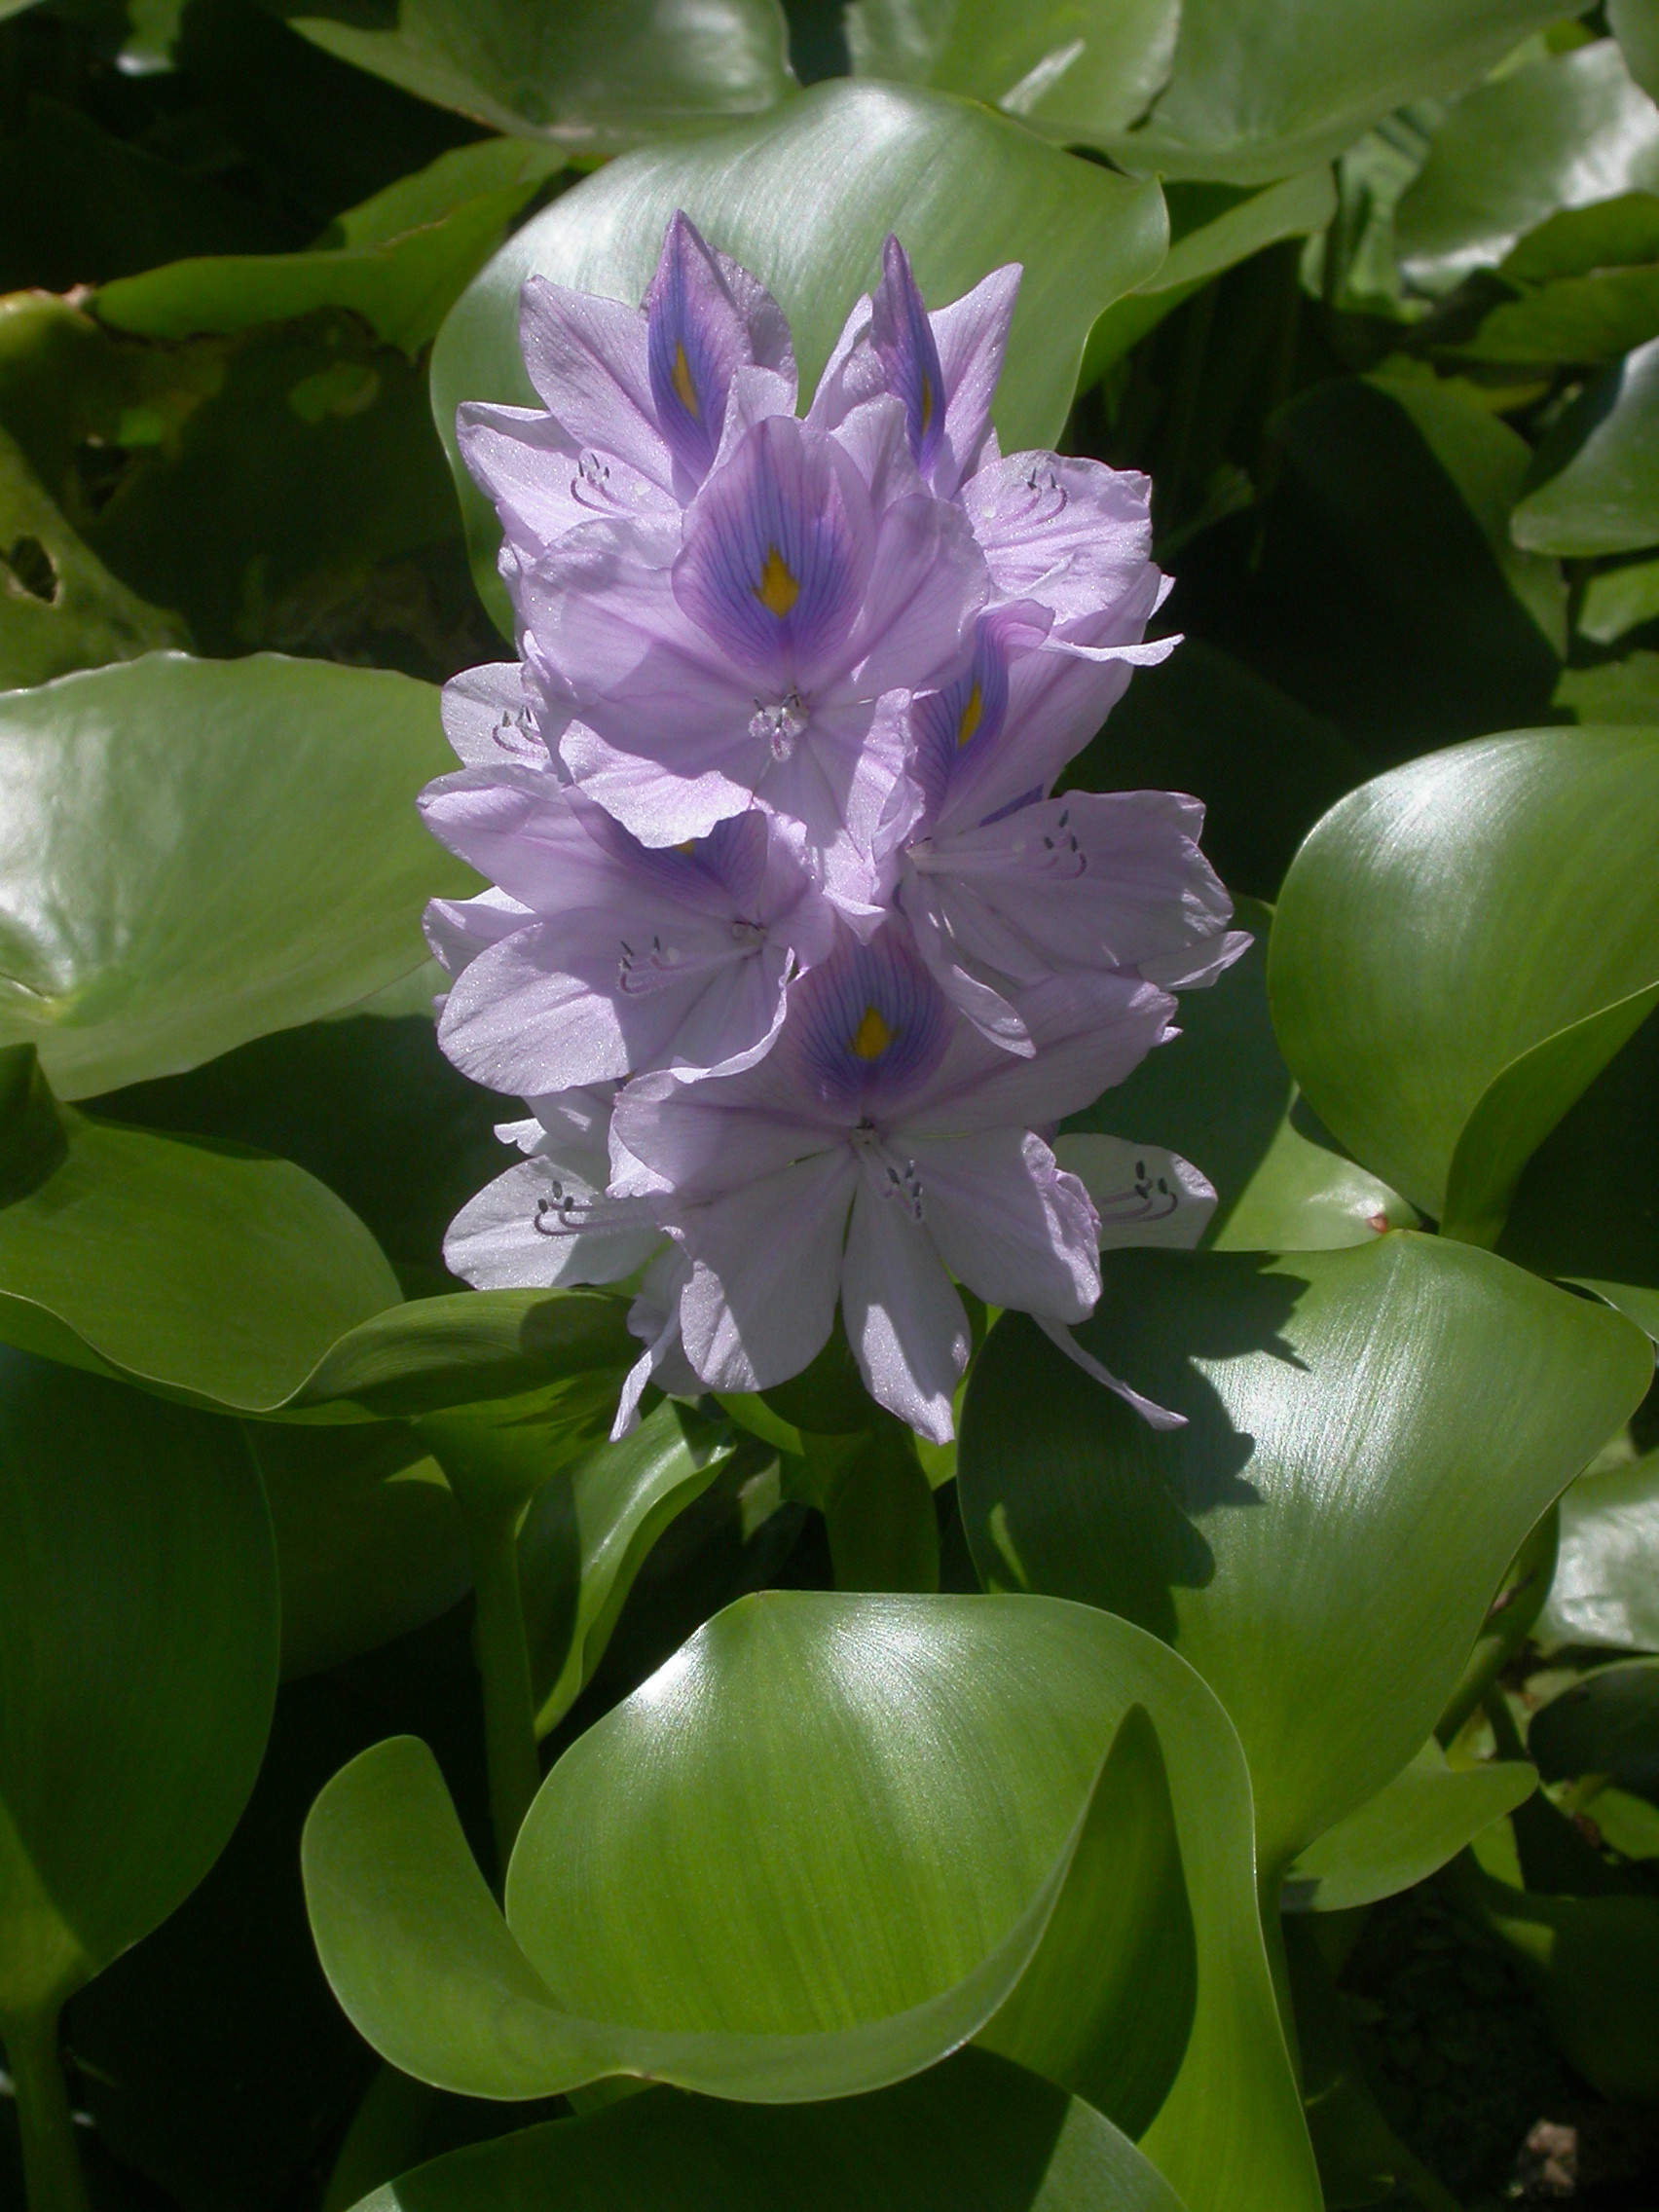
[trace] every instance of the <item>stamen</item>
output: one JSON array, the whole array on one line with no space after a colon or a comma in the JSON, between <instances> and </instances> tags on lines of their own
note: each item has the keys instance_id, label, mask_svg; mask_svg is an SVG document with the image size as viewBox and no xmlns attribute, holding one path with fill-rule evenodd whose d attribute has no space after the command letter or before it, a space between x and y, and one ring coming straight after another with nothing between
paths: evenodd
<instances>
[{"instance_id":1,"label":"stamen","mask_svg":"<svg viewBox=\"0 0 1659 2212\"><path fill-rule=\"evenodd\" d=\"M768 548L758 584L754 587L754 594L770 612L781 620L788 615L799 598L800 586L777 546L771 543Z\"/></svg>"},{"instance_id":2,"label":"stamen","mask_svg":"<svg viewBox=\"0 0 1659 2212\"><path fill-rule=\"evenodd\" d=\"M767 743L774 760L782 764L793 756L796 743L807 727L809 717L804 703L793 689L782 701L770 706L756 700L756 711L749 725L749 735Z\"/></svg>"},{"instance_id":3,"label":"stamen","mask_svg":"<svg viewBox=\"0 0 1659 2212\"><path fill-rule=\"evenodd\" d=\"M1136 1161L1135 1180L1129 1189L1094 1200L1097 1214L1103 1223L1149 1222L1163 1220L1179 1210L1180 1199L1170 1189L1167 1179L1161 1175L1155 1179L1149 1176L1144 1161Z\"/></svg>"}]
</instances>

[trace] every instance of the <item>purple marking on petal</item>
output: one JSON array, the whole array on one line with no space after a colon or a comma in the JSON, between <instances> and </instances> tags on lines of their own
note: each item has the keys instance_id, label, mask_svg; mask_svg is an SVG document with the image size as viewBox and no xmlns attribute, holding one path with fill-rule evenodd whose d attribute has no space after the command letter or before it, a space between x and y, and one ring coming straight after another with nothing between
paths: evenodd
<instances>
[{"instance_id":1,"label":"purple marking on petal","mask_svg":"<svg viewBox=\"0 0 1659 2212\"><path fill-rule=\"evenodd\" d=\"M899 925L889 923L866 944L847 935L830 958L793 987L789 1057L822 1105L878 1120L898 1107L904 1095L931 1073L946 1051L953 1020L949 1005Z\"/></svg>"},{"instance_id":2,"label":"purple marking on petal","mask_svg":"<svg viewBox=\"0 0 1659 2212\"><path fill-rule=\"evenodd\" d=\"M749 331L710 248L682 211L676 213L668 226L657 269L645 296L648 372L658 422L674 458L697 482L705 478L719 449L729 388L736 371L754 359Z\"/></svg>"},{"instance_id":3,"label":"purple marking on petal","mask_svg":"<svg viewBox=\"0 0 1659 2212\"><path fill-rule=\"evenodd\" d=\"M683 612L751 674L760 692L756 707L791 706L793 693L851 634L869 572L873 534L865 490L855 468L827 434L810 431L793 417L775 416L759 421L708 481L688 511L684 544L672 571L674 595ZM800 731L781 732L792 743Z\"/></svg>"},{"instance_id":4,"label":"purple marking on petal","mask_svg":"<svg viewBox=\"0 0 1659 2212\"><path fill-rule=\"evenodd\" d=\"M1009 698L1008 655L995 621L982 616L977 620L973 657L968 668L946 688L917 696L912 709L912 725L917 751L916 769L932 812L940 806L960 757L974 748L987 751L1001 734Z\"/></svg>"},{"instance_id":5,"label":"purple marking on petal","mask_svg":"<svg viewBox=\"0 0 1659 2212\"><path fill-rule=\"evenodd\" d=\"M924 475L931 469L943 434L946 404L943 376L934 333L906 255L897 237L890 234L883 246L883 277L872 298L871 342L887 375L889 387L904 404L911 453Z\"/></svg>"}]
</instances>

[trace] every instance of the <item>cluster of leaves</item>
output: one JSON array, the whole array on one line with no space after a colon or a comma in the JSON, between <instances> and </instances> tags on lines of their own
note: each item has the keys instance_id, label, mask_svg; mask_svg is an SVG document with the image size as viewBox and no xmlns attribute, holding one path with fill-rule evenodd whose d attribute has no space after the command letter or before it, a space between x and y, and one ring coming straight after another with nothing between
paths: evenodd
<instances>
[{"instance_id":1,"label":"cluster of leaves","mask_svg":"<svg viewBox=\"0 0 1659 2212\"><path fill-rule=\"evenodd\" d=\"M474 2205L1266 2212L1452 2199L1386 2126L1357 2065L1335 1982L1369 1906L1427 1880L1521 1965L1569 2066L1607 2098L1659 2096L1659 1468L1649 1396L1659 1296L1659 8L1643 0L1563 20L1561 0L857 0L846 12L755 0L12 0L0 14L0 2026L33 2212L75 2212L86 2176L98 2206L470 2212ZM441 1269L442 1227L498 1163L491 1125L516 1110L462 1084L434 1050L420 910L477 886L417 828L413 794L444 766L436 682L498 650L494 518L452 464L455 403L528 398L513 329L525 274L637 299L677 206L779 297L809 386L894 227L934 302L1014 258L1026 269L997 417L1004 449L1053 441L1149 471L1179 651L1136 682L1072 780L1196 791L1256 944L1143 1068L1071 1129L1178 1149L1220 1193L1203 1250L1110 1253L1090 1347L1187 1422L1155 1434L1016 1317L984 1316L953 1448L925 1446L865 1399L842 1344L766 1400L658 1401L634 1438L603 1441L632 1346L616 1295L464 1292Z\"/></svg>"}]
</instances>

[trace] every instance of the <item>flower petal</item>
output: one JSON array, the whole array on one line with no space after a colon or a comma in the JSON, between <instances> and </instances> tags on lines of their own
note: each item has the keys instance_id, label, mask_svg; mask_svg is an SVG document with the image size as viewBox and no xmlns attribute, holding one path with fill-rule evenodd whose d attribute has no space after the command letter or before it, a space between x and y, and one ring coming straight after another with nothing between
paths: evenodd
<instances>
[{"instance_id":1,"label":"flower petal","mask_svg":"<svg viewBox=\"0 0 1659 2212\"><path fill-rule=\"evenodd\" d=\"M834 1317L847 1212L857 1176L849 1150L843 1145L748 1183L710 1204L688 1209L681 1217L682 1239L693 1263L691 1279L681 1296L681 1325L687 1359L704 1383L712 1389L754 1391L781 1382L807 1366L829 1338Z\"/></svg>"},{"instance_id":2,"label":"flower petal","mask_svg":"<svg viewBox=\"0 0 1659 2212\"><path fill-rule=\"evenodd\" d=\"M1075 1175L1060 1171L1051 1148L1032 1132L1008 1128L916 1141L914 1158L927 1232L954 1275L989 1305L1049 1315L1069 1324L1088 1317L1100 1294L1095 1213L1085 1187Z\"/></svg>"},{"instance_id":3,"label":"flower petal","mask_svg":"<svg viewBox=\"0 0 1659 2212\"><path fill-rule=\"evenodd\" d=\"M646 319L643 311L600 296L577 292L534 275L526 279L521 296L520 342L525 364L535 390L575 448L617 457L666 492L673 491L672 459L656 421L647 361Z\"/></svg>"},{"instance_id":4,"label":"flower petal","mask_svg":"<svg viewBox=\"0 0 1659 2212\"><path fill-rule=\"evenodd\" d=\"M887 1197L877 1163L861 1174L853 1206L840 1286L844 1328L866 1387L875 1400L935 1443L949 1443L954 1433L950 1402L969 1356L970 1335L965 1311L932 1239L902 1196Z\"/></svg>"},{"instance_id":5,"label":"flower petal","mask_svg":"<svg viewBox=\"0 0 1659 2212\"><path fill-rule=\"evenodd\" d=\"M1078 1367L1125 1402L1155 1430L1165 1432L1187 1425L1187 1417L1157 1405L1111 1373L1103 1364L1078 1344L1066 1324L1042 1315L1035 1315L1037 1324L1055 1346Z\"/></svg>"},{"instance_id":6,"label":"flower petal","mask_svg":"<svg viewBox=\"0 0 1659 2212\"><path fill-rule=\"evenodd\" d=\"M445 682L440 699L444 734L459 758L466 765L498 765L508 759L544 767L549 759L548 748L535 727L535 703L525 688L520 663L488 663L461 672Z\"/></svg>"},{"instance_id":7,"label":"flower petal","mask_svg":"<svg viewBox=\"0 0 1659 2212\"><path fill-rule=\"evenodd\" d=\"M599 519L660 520L680 512L670 494L618 457L576 447L568 433L548 413L469 401L457 410L457 442L468 471L493 502L509 541L532 557L571 530Z\"/></svg>"},{"instance_id":8,"label":"flower petal","mask_svg":"<svg viewBox=\"0 0 1659 2212\"><path fill-rule=\"evenodd\" d=\"M757 363L784 376L793 405L793 360L787 320L769 293L738 264L709 247L683 211L677 211L668 225L658 265L645 296L647 365L656 420L673 457L693 484L702 482L718 453L733 376L743 367Z\"/></svg>"},{"instance_id":9,"label":"flower petal","mask_svg":"<svg viewBox=\"0 0 1659 2212\"><path fill-rule=\"evenodd\" d=\"M1099 1220L1098 1243L1101 1250L1143 1244L1179 1249L1195 1249L1216 1209L1217 1193L1200 1171L1179 1156L1161 1147L1130 1144L1120 1138L1096 1133L1064 1133L1057 1138L1053 1149L1060 1165L1085 1185Z\"/></svg>"},{"instance_id":10,"label":"flower petal","mask_svg":"<svg viewBox=\"0 0 1659 2212\"><path fill-rule=\"evenodd\" d=\"M934 470L934 485L940 497L950 498L987 458L987 444L994 436L990 424L990 406L1003 365L1011 320L1022 274L1020 264L1008 264L992 272L968 293L931 314L930 320L942 375L946 405L941 449Z\"/></svg>"},{"instance_id":11,"label":"flower petal","mask_svg":"<svg viewBox=\"0 0 1659 2212\"><path fill-rule=\"evenodd\" d=\"M476 1288L547 1288L563 1283L608 1283L631 1275L663 1240L650 1207L643 1201L611 1201L544 1159L517 1162L467 1202L452 1222L444 1242L444 1258L451 1272Z\"/></svg>"}]
</instances>

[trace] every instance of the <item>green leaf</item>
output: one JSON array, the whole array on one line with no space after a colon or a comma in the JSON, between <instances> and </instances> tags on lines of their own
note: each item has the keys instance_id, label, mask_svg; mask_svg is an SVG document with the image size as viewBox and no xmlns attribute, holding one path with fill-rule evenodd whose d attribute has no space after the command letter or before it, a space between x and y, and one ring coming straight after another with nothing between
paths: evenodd
<instances>
[{"instance_id":1,"label":"green leaf","mask_svg":"<svg viewBox=\"0 0 1659 2212\"><path fill-rule=\"evenodd\" d=\"M1453 1770L1432 1737L1415 1758L1376 1794L1332 1826L1295 1861L1284 1887L1283 1908L1333 1911L1365 1905L1416 1885L1447 1862L1475 1836L1530 1795L1539 1778L1531 1765L1512 1760Z\"/></svg>"},{"instance_id":2,"label":"green leaf","mask_svg":"<svg viewBox=\"0 0 1659 2212\"><path fill-rule=\"evenodd\" d=\"M1231 1713L1249 1757L1267 1894L1307 1847L1388 1783L1423 1743L1446 1702L1504 1569L1529 1529L1647 1388L1651 1355L1630 1323L1471 1248L1406 1233L1356 1249L1272 1257L1122 1251L1106 1255L1100 1314L1079 1333L1090 1350L1188 1424L1161 1434L1064 1360L1027 1320L1005 1317L991 1335L970 1383L957 1473L965 1525L982 1580L1097 1604L1164 1636L1200 1671Z\"/></svg>"},{"instance_id":3,"label":"green leaf","mask_svg":"<svg viewBox=\"0 0 1659 2212\"><path fill-rule=\"evenodd\" d=\"M920 9L902 0L853 0L846 13L846 33L854 70L859 76L926 85L997 107L1060 145L1095 144L1132 127L1167 80L1181 16L1180 0L1131 0L1120 5L1009 5L1007 0L938 0Z\"/></svg>"},{"instance_id":4,"label":"green leaf","mask_svg":"<svg viewBox=\"0 0 1659 2212\"><path fill-rule=\"evenodd\" d=\"M1114 1987L1112 1895L1098 1850L1083 1850L1082 1904L1067 1888L1121 1722L1139 1704L1158 1734L1186 1879L1198 1966L1198 2009L1180 2078L1147 2143L1194 2206L1317 2205L1252 1902L1247 1792L1235 1744L1192 1672L1125 1622L1052 1603L968 1598L865 1598L796 1592L751 1597L726 1610L565 1754L531 1810L509 1869L505 1925L471 1862L429 1753L406 1738L376 1747L330 1783L309 1822L304 1857L313 1924L326 1971L350 2016L392 2062L424 2079L509 2099L630 2072L767 2105L874 2088L940 2058L998 2010L1038 1949L1057 1905L1093 1938L1071 2016L1095 2050L1108 2023L1096 2009Z\"/></svg>"},{"instance_id":5,"label":"green leaf","mask_svg":"<svg viewBox=\"0 0 1659 2212\"><path fill-rule=\"evenodd\" d=\"M1506 1258L1596 1292L1659 1340L1659 1162L1650 1136L1659 1115L1659 1014L1649 1014L1634 1036L1595 1080L1533 1155L1517 1186L1498 1248Z\"/></svg>"},{"instance_id":6,"label":"green leaf","mask_svg":"<svg viewBox=\"0 0 1659 2212\"><path fill-rule=\"evenodd\" d=\"M1538 1623L1537 1638L1546 1650L1564 1645L1598 1645L1659 1651L1659 1452L1650 1454L1633 1463L1584 1475L1566 1492L1561 1502L1561 1533L1556 1573Z\"/></svg>"},{"instance_id":7,"label":"green leaf","mask_svg":"<svg viewBox=\"0 0 1659 2212\"><path fill-rule=\"evenodd\" d=\"M912 2081L859 2098L762 2110L657 2090L591 2116L525 2131L451 2155L405 2175L364 2201L364 2212L486 2212L508 2203L523 2212L705 2212L716 2203L727 2212L1181 2212L1175 2194L1126 2138L1090 2108L1010 2063L971 2049Z\"/></svg>"},{"instance_id":8,"label":"green leaf","mask_svg":"<svg viewBox=\"0 0 1659 2212\"><path fill-rule=\"evenodd\" d=\"M1539 451L1537 466L1544 479L1518 503L1511 522L1515 540L1522 547L1574 557L1636 551L1659 542L1659 338L1635 350L1584 391L1563 417Z\"/></svg>"},{"instance_id":9,"label":"green leaf","mask_svg":"<svg viewBox=\"0 0 1659 2212\"><path fill-rule=\"evenodd\" d=\"M257 1475L236 1427L9 1350L0 1351L0 2016L47 2011L170 1914L217 1859L255 1782L277 1680L278 1602L271 1530Z\"/></svg>"},{"instance_id":10,"label":"green leaf","mask_svg":"<svg viewBox=\"0 0 1659 2212\"><path fill-rule=\"evenodd\" d=\"M1622 1788L1652 1796L1659 1786L1659 1660L1641 1659L1596 1669L1534 1712L1528 1730L1528 1750L1545 1782L1557 1782L1591 1775L1605 1776Z\"/></svg>"},{"instance_id":11,"label":"green leaf","mask_svg":"<svg viewBox=\"0 0 1659 2212\"><path fill-rule=\"evenodd\" d=\"M572 151L607 153L652 138L696 130L722 117L754 113L779 103L790 90L785 21L775 0L405 0L388 18L343 0L267 0L273 10L323 50L421 96L516 135L544 138Z\"/></svg>"},{"instance_id":12,"label":"green leaf","mask_svg":"<svg viewBox=\"0 0 1659 2212\"><path fill-rule=\"evenodd\" d=\"M499 244L509 223L542 181L563 166L558 152L503 139L440 158L440 166L501 146L511 158L493 165L507 173L493 188L406 225L401 231L364 242L285 254L251 254L183 260L113 281L93 293L91 305L101 321L123 331L171 342L203 333L235 333L256 324L296 318L325 308L345 309L360 316L382 339L413 355L428 343L466 283ZM369 215L362 228L379 229L386 218Z\"/></svg>"},{"instance_id":13,"label":"green leaf","mask_svg":"<svg viewBox=\"0 0 1659 2212\"><path fill-rule=\"evenodd\" d=\"M1176 177L1211 177L1252 183L1291 174L1338 155L1374 123L1405 103L1445 95L1476 82L1531 31L1558 18L1559 0L1349 0L1339 13L1309 0L1185 0L1168 82L1140 128L1107 140L1104 147L1125 167Z\"/></svg>"},{"instance_id":14,"label":"green leaf","mask_svg":"<svg viewBox=\"0 0 1659 2212\"><path fill-rule=\"evenodd\" d=\"M1416 1212L1398 1195L1341 1153L1302 1101L1276 1045L1268 1008L1265 975L1271 910L1247 900L1238 903L1234 920L1255 936L1250 949L1208 989L1182 998L1179 1036L1144 1060L1129 1078L1066 1124L1067 1131L1111 1130L1134 1142L1163 1145L1199 1167L1217 1191L1218 1206L1200 1241L1226 1250L1324 1249L1369 1242L1384 1228L1417 1226Z\"/></svg>"},{"instance_id":15,"label":"green leaf","mask_svg":"<svg viewBox=\"0 0 1659 2212\"><path fill-rule=\"evenodd\" d=\"M129 659L157 648L185 645L189 642L181 620L131 594L94 556L46 493L12 438L0 432L0 688L15 688L42 682L76 669Z\"/></svg>"},{"instance_id":16,"label":"green leaf","mask_svg":"<svg viewBox=\"0 0 1659 2212\"><path fill-rule=\"evenodd\" d=\"M835 1587L844 1591L938 1591L940 1579L939 1529L932 1488L903 1424L883 1421L867 1438L860 1439L827 1487L824 1507Z\"/></svg>"},{"instance_id":17,"label":"green leaf","mask_svg":"<svg viewBox=\"0 0 1659 2212\"><path fill-rule=\"evenodd\" d=\"M732 1456L730 1437L673 1400L665 1400L630 1436L616 1443L600 1443L564 1466L535 1493L517 1539L539 1735L555 1727L595 1672L637 1573L664 1529L709 1488Z\"/></svg>"},{"instance_id":18,"label":"green leaf","mask_svg":"<svg viewBox=\"0 0 1659 2212\"><path fill-rule=\"evenodd\" d=\"M473 879L426 837L411 803L424 781L447 765L434 690L390 673L259 656L230 665L160 653L0 698L0 775L10 795L0 837L0 1042L34 1042L55 1089L71 1098L194 1065L249 1038L351 1005L424 959L418 922L427 897L470 889Z\"/></svg>"},{"instance_id":19,"label":"green leaf","mask_svg":"<svg viewBox=\"0 0 1659 2212\"><path fill-rule=\"evenodd\" d=\"M1156 274L1099 316L1090 334L1078 383L1086 389L1177 306L1214 276L1274 243L1321 230L1335 213L1336 198L1330 167L1321 165L1255 191L1197 183L1174 183L1166 189L1171 230L1170 251Z\"/></svg>"},{"instance_id":20,"label":"green leaf","mask_svg":"<svg viewBox=\"0 0 1659 2212\"><path fill-rule=\"evenodd\" d=\"M422 1298L377 1314L337 1340L303 1385L277 1406L244 1409L263 1412L350 1409L382 1419L413 1418L454 1407L535 1396L535 1413L567 1412L588 1418L613 1408L620 1382L641 1348L626 1331L627 1302L602 1292L504 1290Z\"/></svg>"},{"instance_id":21,"label":"green leaf","mask_svg":"<svg viewBox=\"0 0 1659 2212\"><path fill-rule=\"evenodd\" d=\"M1567 2062L1602 2095L1619 2101L1648 2102L1659 2094L1659 1899L1640 1896L1565 1897L1537 1895L1513 1888L1465 1862L1458 1869L1458 1896L1516 1958L1538 1995L1551 2029Z\"/></svg>"},{"instance_id":22,"label":"green leaf","mask_svg":"<svg viewBox=\"0 0 1659 2212\"><path fill-rule=\"evenodd\" d=\"M275 1404L298 1388L343 1332L399 1301L397 1282L373 1237L336 1197L292 1163L200 1140L163 1137L55 1111L37 1077L34 1092L14 1088L0 1120L0 1341L220 1406ZM13 1075L27 1075L30 1047L0 1051ZM30 1124L55 1132L51 1151L39 1150Z\"/></svg>"},{"instance_id":23,"label":"green leaf","mask_svg":"<svg viewBox=\"0 0 1659 2212\"><path fill-rule=\"evenodd\" d=\"M322 1428L250 1422L245 1432L270 1503L280 1571L282 1674L284 1680L332 1669L422 1625L460 1601L470 1582L462 1524L440 1469L412 1431L397 1422Z\"/></svg>"},{"instance_id":24,"label":"green leaf","mask_svg":"<svg viewBox=\"0 0 1659 2212\"><path fill-rule=\"evenodd\" d=\"M1584 724L1608 723L1659 727L1659 653L1639 649L1618 660L1584 669L1565 669L1555 693L1555 705L1569 711L1575 719Z\"/></svg>"},{"instance_id":25,"label":"green leaf","mask_svg":"<svg viewBox=\"0 0 1659 2212\"><path fill-rule=\"evenodd\" d=\"M1268 973L1275 1025L1287 1058L1316 1112L1352 1152L1427 1212L1489 1236L1530 1154L1642 1018L1645 995L1659 980L1659 884L1648 862L1659 828L1659 733L1609 728L1524 732L1471 742L1393 769L1339 803L1310 835L1288 875L1276 913Z\"/></svg>"},{"instance_id":26,"label":"green leaf","mask_svg":"<svg viewBox=\"0 0 1659 2212\"><path fill-rule=\"evenodd\" d=\"M682 206L713 243L754 270L790 316L803 393L810 393L856 297L877 279L882 237L898 228L911 252L923 296L938 306L968 290L994 267L1017 259L1025 268L995 415L1004 451L1052 443L1068 413L1087 336L1102 309L1157 270L1167 237L1161 194L1045 146L1019 126L947 95L896 86L839 83L819 85L763 121L717 133L693 145L634 154L593 175L518 232L452 310L432 353L432 408L456 467L480 588L493 610L504 606L495 570L496 519L454 458L454 410L464 399L535 403L517 345L518 297L529 274L629 302L643 297L670 216Z\"/></svg>"},{"instance_id":27,"label":"green leaf","mask_svg":"<svg viewBox=\"0 0 1659 2212\"><path fill-rule=\"evenodd\" d=\"M1659 561L1645 561L1597 572L1588 579L1577 624L1580 633L1598 644L1611 645L1630 631L1659 617ZM1585 719L1602 719L1586 715Z\"/></svg>"},{"instance_id":28,"label":"green leaf","mask_svg":"<svg viewBox=\"0 0 1659 2212\"><path fill-rule=\"evenodd\" d=\"M1447 293L1471 272L1499 265L1522 239L1561 211L1635 191L1659 190L1659 114L1630 77L1615 42L1602 40L1531 61L1467 92L1435 132L1423 167L1402 195L1395 212L1395 244L1407 283L1420 293Z\"/></svg>"},{"instance_id":29,"label":"green leaf","mask_svg":"<svg viewBox=\"0 0 1659 2212\"><path fill-rule=\"evenodd\" d=\"M1607 22L1619 42L1632 77L1654 97L1659 99L1659 9L1653 0L1608 0Z\"/></svg>"}]
</instances>

